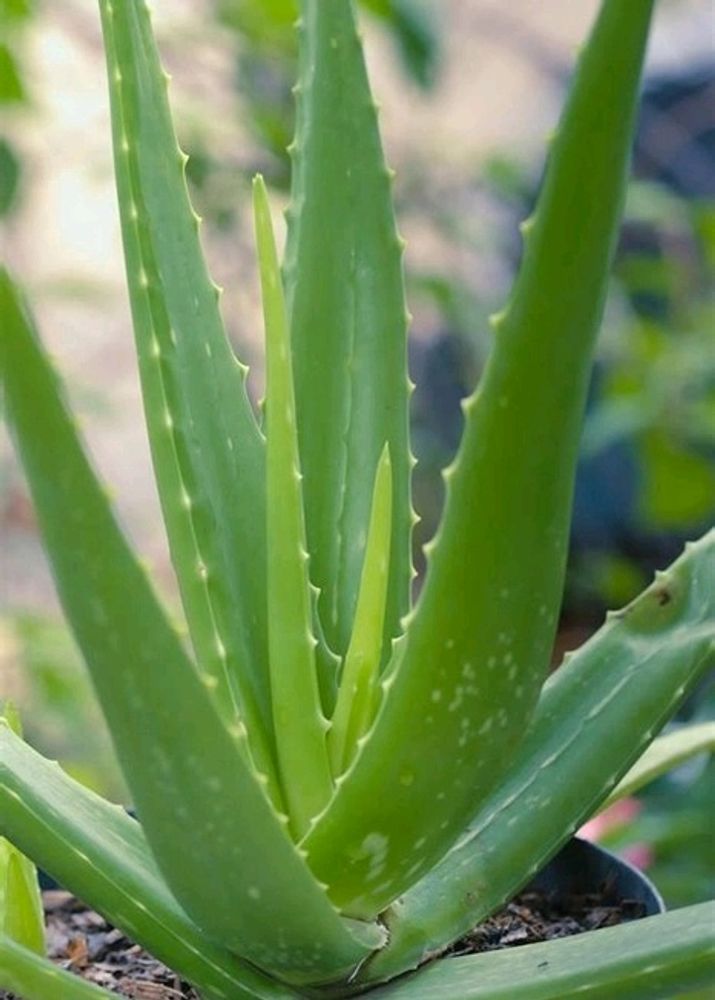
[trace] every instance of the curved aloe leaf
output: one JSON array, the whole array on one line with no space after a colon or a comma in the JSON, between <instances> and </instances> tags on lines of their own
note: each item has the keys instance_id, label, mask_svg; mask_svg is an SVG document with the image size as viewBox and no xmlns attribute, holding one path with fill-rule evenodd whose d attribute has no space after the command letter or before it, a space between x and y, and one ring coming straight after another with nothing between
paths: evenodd
<instances>
[{"instance_id":1,"label":"curved aloe leaf","mask_svg":"<svg viewBox=\"0 0 715 1000\"><path fill-rule=\"evenodd\" d=\"M656 916L563 939L467 957L441 960L423 971L369 994L375 1000L489 1000L560 1000L577 997L589 1000L658 1000L711 984L715 975L715 905L704 903Z\"/></svg>"},{"instance_id":2,"label":"curved aloe leaf","mask_svg":"<svg viewBox=\"0 0 715 1000\"><path fill-rule=\"evenodd\" d=\"M184 913L166 886L150 852L140 825L119 807L110 804L68 777L56 764L42 758L0 723L0 830L38 863L44 870L158 958L199 987L208 996L283 1000L294 995L288 988L282 988L210 941Z\"/></svg>"},{"instance_id":3,"label":"curved aloe leaf","mask_svg":"<svg viewBox=\"0 0 715 1000\"><path fill-rule=\"evenodd\" d=\"M706 722L681 727L654 741L601 805L599 811L605 810L616 801L633 794L646 785L694 756L715 751L715 722Z\"/></svg>"},{"instance_id":4,"label":"curved aloe leaf","mask_svg":"<svg viewBox=\"0 0 715 1000\"><path fill-rule=\"evenodd\" d=\"M441 857L503 772L526 727L547 670L563 584L575 462L595 336L600 321L625 184L641 67L653 0L606 0L580 64L552 152L536 216L528 226L523 264L510 305L499 321L495 345L477 393L467 402L465 435L455 464L448 474L448 499L421 596L395 660L376 725L325 814L305 841L310 865L341 909L361 917L380 911Z\"/></svg>"},{"instance_id":5,"label":"curved aloe leaf","mask_svg":"<svg viewBox=\"0 0 715 1000\"><path fill-rule=\"evenodd\" d=\"M8 278L0 273L0 312L3 316L1 366L8 416L16 437L63 606L84 655L149 843L173 893L196 922L225 946L287 978L333 978L351 970L383 936L374 925L347 925L337 914L289 838L284 817L276 814L248 757L243 727L225 728L205 682L193 668L116 523L105 496L85 456L61 398L57 382ZM316 938L323 943L324 951L315 949Z\"/></svg>"},{"instance_id":6,"label":"curved aloe leaf","mask_svg":"<svg viewBox=\"0 0 715 1000\"><path fill-rule=\"evenodd\" d=\"M18 945L8 937L0 934L0 988L11 991L23 1000L75 1000L116 1000L116 993L108 991L58 967L35 953Z\"/></svg>"},{"instance_id":7,"label":"curved aloe leaf","mask_svg":"<svg viewBox=\"0 0 715 1000\"><path fill-rule=\"evenodd\" d=\"M184 177L185 159L176 142L166 95L167 79L160 66L144 0L100 0L109 81L116 174L126 263L147 424L158 486L174 565L200 670L211 678L226 717L239 716L245 721L252 750L277 805L279 800L273 760L266 642L264 445L244 388L247 370L237 363L221 323L217 291L208 278L198 236L198 220L190 205Z\"/></svg>"},{"instance_id":8,"label":"curved aloe leaf","mask_svg":"<svg viewBox=\"0 0 715 1000\"><path fill-rule=\"evenodd\" d=\"M390 579L385 623L386 653L409 606L411 572L410 535L412 519L409 496L408 383L406 376L406 322L401 245L395 229L389 172L386 168L351 0L303 0L296 136L292 149L293 181L285 266L286 289L290 315L301 462L312 581L321 590L318 607L327 642L339 654L346 653L353 625L369 521L374 473L384 444L388 441L393 463L394 490Z\"/></svg>"},{"instance_id":9,"label":"curved aloe leaf","mask_svg":"<svg viewBox=\"0 0 715 1000\"><path fill-rule=\"evenodd\" d=\"M258 176L254 181L254 216L263 298L266 341L266 426L267 436L268 626L272 706L274 718L279 767L293 828L299 838L308 829L311 819L324 809L333 791L326 744L327 720L322 716L315 658L317 642L312 633L312 609L306 545L289 334L280 272L264 180Z\"/></svg>"},{"instance_id":10,"label":"curved aloe leaf","mask_svg":"<svg viewBox=\"0 0 715 1000\"><path fill-rule=\"evenodd\" d=\"M510 898L558 849L594 811L715 659L715 530L687 549L684 555L630 606L612 615L595 636L567 660L546 686L530 729L499 788L488 797L464 837L431 873L401 898L388 912L389 947L363 970L367 981L388 978L421 963L426 955L441 950Z\"/></svg>"}]
</instances>

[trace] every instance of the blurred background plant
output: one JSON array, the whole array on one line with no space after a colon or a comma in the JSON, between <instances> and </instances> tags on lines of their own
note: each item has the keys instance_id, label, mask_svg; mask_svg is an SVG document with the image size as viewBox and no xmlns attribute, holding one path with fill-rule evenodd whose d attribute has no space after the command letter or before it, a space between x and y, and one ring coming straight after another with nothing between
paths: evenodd
<instances>
[{"instance_id":1,"label":"blurred background plant","mask_svg":"<svg viewBox=\"0 0 715 1000\"><path fill-rule=\"evenodd\" d=\"M709 0L673 0L661 6L642 103L634 172L590 398L577 483L568 583L554 662L597 627L606 609L626 602L712 520L715 507L715 70ZM398 172L396 191L401 228L408 238L407 277L412 313L413 437L417 455L415 560L422 569L422 546L434 531L442 501L441 469L451 460L461 432L460 400L477 380L490 346L489 315L500 308L520 258L519 224L531 211L543 164L533 157L556 117L576 41L581 36L597 1L501 4L488 0L361 0L377 94L382 103L388 155ZM113 193L101 48L94 5L83 0L0 0L0 219L3 256L28 286L48 340L60 360L98 462L114 489L127 528L144 552L170 604L176 601L150 470L133 358ZM253 365L252 392L261 397L257 294L248 203L250 178L259 169L271 183L277 206L284 205L290 170L285 149L292 135L296 0L154 0L157 28L174 84L182 144L190 155L188 175L213 271L228 290L223 303L229 331ZM28 739L83 780L120 800L124 791L72 640L58 615L24 487L6 441L0 443L0 697L11 697L22 706ZM713 764L700 759L661 780L596 835L646 864L672 906L711 897L715 875ZM685 710L691 718L714 718L715 697L707 685Z\"/></svg>"},{"instance_id":2,"label":"blurred background plant","mask_svg":"<svg viewBox=\"0 0 715 1000\"><path fill-rule=\"evenodd\" d=\"M0 108L4 113L26 106L31 102L23 67L21 54L23 33L27 31L34 15L33 0L0 0ZM11 213L18 202L21 188L22 168L21 155L13 142L6 136L0 133L0 220Z\"/></svg>"}]
</instances>

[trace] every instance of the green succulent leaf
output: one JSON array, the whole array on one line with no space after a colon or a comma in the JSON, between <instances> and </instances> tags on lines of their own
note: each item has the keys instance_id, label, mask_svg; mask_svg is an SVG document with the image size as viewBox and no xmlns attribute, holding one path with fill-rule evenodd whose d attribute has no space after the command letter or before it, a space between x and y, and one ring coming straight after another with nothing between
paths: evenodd
<instances>
[{"instance_id":1,"label":"green succulent leaf","mask_svg":"<svg viewBox=\"0 0 715 1000\"><path fill-rule=\"evenodd\" d=\"M0 934L38 954L43 954L45 948L44 915L36 868L32 861L21 854L14 845L7 840L0 838ZM8 701L3 708L3 717L0 721L0 725L5 724L19 737L23 737L20 717L14 705Z\"/></svg>"},{"instance_id":2,"label":"green succulent leaf","mask_svg":"<svg viewBox=\"0 0 715 1000\"><path fill-rule=\"evenodd\" d=\"M675 730L655 740L600 806L601 812L618 800L632 795L649 783L693 757L715 751L715 722L707 722L679 727Z\"/></svg>"},{"instance_id":3,"label":"green succulent leaf","mask_svg":"<svg viewBox=\"0 0 715 1000\"><path fill-rule=\"evenodd\" d=\"M271 692L279 765L292 825L298 837L304 835L312 819L324 809L333 792L326 742L327 720L322 716L315 660L316 641L312 633L312 609L305 534L289 335L282 284L265 185L260 177L254 181L254 215L263 297L266 339L266 379L268 582L269 650L271 678Z\"/></svg>"},{"instance_id":4,"label":"green succulent leaf","mask_svg":"<svg viewBox=\"0 0 715 1000\"><path fill-rule=\"evenodd\" d=\"M108 803L67 776L54 762L46 761L0 722L0 831L35 859L45 871L156 956L203 990L207 996L257 997L261 1000L282 1000L293 995L206 938L181 909L163 881L150 852L140 825L121 808Z\"/></svg>"},{"instance_id":5,"label":"green succulent leaf","mask_svg":"<svg viewBox=\"0 0 715 1000\"><path fill-rule=\"evenodd\" d=\"M337 703L329 734L329 747L333 774L337 777L346 770L356 752L359 740L363 737L373 719L377 704L383 631L388 583L392 504L392 469L388 445L385 445L378 466L373 492L372 507L354 626L341 677Z\"/></svg>"},{"instance_id":6,"label":"green succulent leaf","mask_svg":"<svg viewBox=\"0 0 715 1000\"><path fill-rule=\"evenodd\" d=\"M438 961L423 971L377 990L369 995L376 1000L490 1000L561 1000L574 997L596 1000L658 1000L711 984L715 973L715 905L704 903L656 916L563 939L472 956Z\"/></svg>"},{"instance_id":7,"label":"green succulent leaf","mask_svg":"<svg viewBox=\"0 0 715 1000\"><path fill-rule=\"evenodd\" d=\"M240 718L246 725L250 747L277 806L281 806L273 758L272 722L269 699L265 589L265 447L245 390L246 369L237 362L223 329L216 287L210 282L199 243L199 221L189 202L185 180L185 157L177 145L167 99L167 80L159 61L144 0L100 0L107 61L117 184L127 273L146 416L154 465L173 561L200 670L211 680L226 718Z\"/></svg>"},{"instance_id":8,"label":"green succulent leaf","mask_svg":"<svg viewBox=\"0 0 715 1000\"><path fill-rule=\"evenodd\" d=\"M0 934L39 954L43 954L45 946L43 911L35 865L6 840L0 840Z\"/></svg>"},{"instance_id":9,"label":"green succulent leaf","mask_svg":"<svg viewBox=\"0 0 715 1000\"><path fill-rule=\"evenodd\" d=\"M412 518L409 495L408 386L406 375L406 317L402 269L402 251L393 220L390 175L385 165L352 3L303 0L300 30L301 52L297 100L297 130L292 150L293 181L285 265L286 292L289 306L303 489L312 581L320 590L318 609L328 645L342 656L347 651L354 621L368 529L374 477L383 445L388 441L393 467L392 543L383 660L409 606L411 571L410 538Z\"/></svg>"},{"instance_id":10,"label":"green succulent leaf","mask_svg":"<svg viewBox=\"0 0 715 1000\"><path fill-rule=\"evenodd\" d=\"M116 1000L116 993L110 992L54 965L31 950L23 947L4 935L0 934L0 988L11 991L23 1000L75 1000Z\"/></svg>"},{"instance_id":11,"label":"green succulent leaf","mask_svg":"<svg viewBox=\"0 0 715 1000\"><path fill-rule=\"evenodd\" d=\"M592 814L709 667L715 663L715 534L715 530L693 545L634 602L618 613L612 613L604 626L555 673L545 687L529 731L498 788L487 798L462 838L439 865L391 907L386 919L390 934L389 947L364 969L367 981L391 977L420 963L426 955L438 952L512 897Z\"/></svg>"},{"instance_id":12,"label":"green succulent leaf","mask_svg":"<svg viewBox=\"0 0 715 1000\"><path fill-rule=\"evenodd\" d=\"M466 424L460 452L447 476L448 496L442 523L432 547L424 587L395 657L375 726L328 808L304 842L310 865L342 910L363 918L384 908L442 856L504 771L528 723L548 667L563 586L575 465L595 336L600 321L623 197L642 62L653 0L606 0L580 62L550 159L535 218L528 225L522 268L509 306L497 323L496 342L478 389L465 406Z\"/></svg>"},{"instance_id":13,"label":"green succulent leaf","mask_svg":"<svg viewBox=\"0 0 715 1000\"><path fill-rule=\"evenodd\" d=\"M0 312L3 316L1 370L8 416L18 444L62 603L82 649L149 843L173 893L196 922L216 940L260 966L266 966L287 978L332 978L351 970L384 937L377 926L342 922L288 836L285 819L275 812L249 759L243 727L225 727L205 682L191 664L124 538L86 458L63 403L55 374L40 349L37 337L7 275L0 273ZM315 950L315 938L323 941L324 951Z\"/></svg>"}]
</instances>

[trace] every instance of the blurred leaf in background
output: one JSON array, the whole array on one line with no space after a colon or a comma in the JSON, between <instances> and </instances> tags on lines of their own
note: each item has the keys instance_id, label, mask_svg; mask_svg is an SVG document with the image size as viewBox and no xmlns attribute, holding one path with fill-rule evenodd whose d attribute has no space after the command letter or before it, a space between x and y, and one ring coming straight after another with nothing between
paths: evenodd
<instances>
[{"instance_id":1,"label":"blurred leaf in background","mask_svg":"<svg viewBox=\"0 0 715 1000\"><path fill-rule=\"evenodd\" d=\"M0 42L0 104L22 103L26 98L26 94L19 67L15 56L7 44Z\"/></svg>"},{"instance_id":2,"label":"blurred leaf in background","mask_svg":"<svg viewBox=\"0 0 715 1000\"><path fill-rule=\"evenodd\" d=\"M702 757L682 766L670 776L659 779L651 788L640 795L641 810L633 820L599 838L603 845L628 857L637 845L647 845L649 858L646 870L661 892L669 909L711 898L715 888L715 840L713 833L715 822L715 760Z\"/></svg>"},{"instance_id":3,"label":"blurred leaf in background","mask_svg":"<svg viewBox=\"0 0 715 1000\"><path fill-rule=\"evenodd\" d=\"M23 20L29 17L33 11L34 7L34 0L0 0L0 25L2 25Z\"/></svg>"},{"instance_id":4,"label":"blurred leaf in background","mask_svg":"<svg viewBox=\"0 0 715 1000\"><path fill-rule=\"evenodd\" d=\"M21 161L12 144L5 138L0 136L0 218L9 214L16 204L20 184L21 172Z\"/></svg>"},{"instance_id":5,"label":"blurred leaf in background","mask_svg":"<svg viewBox=\"0 0 715 1000\"><path fill-rule=\"evenodd\" d=\"M0 105L4 113L16 112L29 104L29 98L21 56L24 34L35 11L33 0L0 0L0 80ZM0 218L7 216L18 206L21 187L22 159L17 147L8 135L0 135Z\"/></svg>"}]
</instances>

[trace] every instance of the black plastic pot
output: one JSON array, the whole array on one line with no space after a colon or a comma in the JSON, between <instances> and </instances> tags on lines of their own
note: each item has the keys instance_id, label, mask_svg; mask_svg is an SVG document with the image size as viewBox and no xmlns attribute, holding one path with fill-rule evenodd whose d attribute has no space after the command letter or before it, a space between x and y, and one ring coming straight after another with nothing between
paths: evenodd
<instances>
[{"instance_id":1,"label":"black plastic pot","mask_svg":"<svg viewBox=\"0 0 715 1000\"><path fill-rule=\"evenodd\" d=\"M555 897L603 892L605 905L615 905L627 901L636 903L634 917L654 915L665 911L665 904L657 889L642 871L596 844L574 836L532 881L529 886Z\"/></svg>"}]
</instances>

